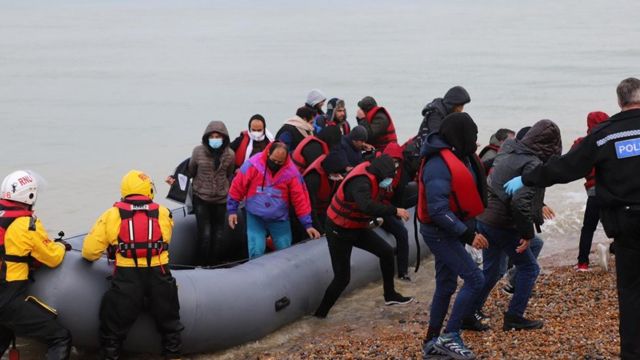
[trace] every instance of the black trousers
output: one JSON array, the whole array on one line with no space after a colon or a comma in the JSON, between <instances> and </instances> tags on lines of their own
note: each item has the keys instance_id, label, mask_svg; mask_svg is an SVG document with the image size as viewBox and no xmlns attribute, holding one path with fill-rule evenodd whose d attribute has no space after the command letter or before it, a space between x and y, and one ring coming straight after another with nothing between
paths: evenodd
<instances>
[{"instance_id":1,"label":"black trousers","mask_svg":"<svg viewBox=\"0 0 640 360\"><path fill-rule=\"evenodd\" d=\"M589 263L589 255L592 243L594 233L600 220L600 209L595 196L589 196L586 205L580 237L578 261L580 263Z\"/></svg>"},{"instance_id":2,"label":"black trousers","mask_svg":"<svg viewBox=\"0 0 640 360\"><path fill-rule=\"evenodd\" d=\"M215 265L221 263L225 259L226 245L224 238L224 231L227 223L226 210L226 204L216 204L207 202L194 195L193 200L194 213L196 217L198 238L197 257L197 265L207 266L208 265Z\"/></svg>"},{"instance_id":3,"label":"black trousers","mask_svg":"<svg viewBox=\"0 0 640 360\"><path fill-rule=\"evenodd\" d=\"M396 250L397 270L398 276L407 275L408 271L409 244L408 231L403 221L399 218L395 216L387 216L382 219L384 220L381 228L393 235L396 240Z\"/></svg>"},{"instance_id":4,"label":"black trousers","mask_svg":"<svg viewBox=\"0 0 640 360\"><path fill-rule=\"evenodd\" d=\"M32 338L45 343L48 347L46 359L69 359L71 344L71 333L57 321L55 314L36 301L26 301L26 281L19 281L0 284L0 357L7 350L14 336Z\"/></svg>"},{"instance_id":5,"label":"black trousers","mask_svg":"<svg viewBox=\"0 0 640 360\"><path fill-rule=\"evenodd\" d=\"M117 267L110 288L103 296L100 311L100 342L103 359L118 359L123 341L131 327L144 307L146 298L148 302L148 309L155 321L156 327L162 338L163 356L180 355L182 344L180 333L184 328L180 321L178 296L176 283L168 268L164 266L164 272L160 266L148 268L137 268Z\"/></svg>"},{"instance_id":6,"label":"black trousers","mask_svg":"<svg viewBox=\"0 0 640 360\"><path fill-rule=\"evenodd\" d=\"M327 234L327 240L334 273L334 278L326 290L324 296L320 305L316 311L316 316L325 317L331 308L348 285L350 281L350 263L351 253L354 246L376 255L380 260L380 267L382 271L384 294L389 295L395 293L394 284L394 254L392 246L373 231L369 229L361 229L355 230L340 228L328 219L326 228Z\"/></svg>"},{"instance_id":7,"label":"black trousers","mask_svg":"<svg viewBox=\"0 0 640 360\"><path fill-rule=\"evenodd\" d=\"M613 222L608 221L609 231L614 233L614 239L616 246L616 260L617 288L620 312L619 328L621 343L621 356L622 360L633 359L640 359L640 240L640 211L628 211L620 209L615 214Z\"/></svg>"}]
</instances>

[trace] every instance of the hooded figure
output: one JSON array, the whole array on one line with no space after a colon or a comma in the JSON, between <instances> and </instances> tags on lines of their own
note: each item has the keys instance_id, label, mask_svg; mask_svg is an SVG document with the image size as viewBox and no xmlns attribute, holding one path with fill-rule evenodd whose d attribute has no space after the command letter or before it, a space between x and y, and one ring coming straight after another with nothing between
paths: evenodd
<instances>
[{"instance_id":1,"label":"hooded figure","mask_svg":"<svg viewBox=\"0 0 640 360\"><path fill-rule=\"evenodd\" d=\"M423 117L423 121L419 128L418 137L423 139L428 132L432 132L439 131L441 125L444 118L453 112L462 111L465 104L469 103L471 100L468 92L461 86L455 86L448 90L444 97L435 99L424 107L421 113Z\"/></svg>"},{"instance_id":2,"label":"hooded figure","mask_svg":"<svg viewBox=\"0 0 640 360\"><path fill-rule=\"evenodd\" d=\"M314 125L315 132L318 133L327 126L335 125L339 127L342 135L347 135L350 131L350 126L347 120L347 113L344 100L336 98L331 98L327 104L327 111L326 115L316 117Z\"/></svg>"},{"instance_id":3,"label":"hooded figure","mask_svg":"<svg viewBox=\"0 0 640 360\"><path fill-rule=\"evenodd\" d=\"M528 301L539 272L539 267L529 245L535 234L534 230L540 231L540 227L544 221L542 210L544 198L544 188L524 187L512 196L508 195L503 187L508 180L530 170L556 156L560 155L562 150L560 131L557 125L550 120L540 120L532 126L522 139L509 139L504 142L494 162L492 171L488 178L489 189L488 204L483 214L478 217L478 229L489 241L489 248L483 252L485 283L473 307L474 312L481 310L489 294L499 279L501 257L504 252L511 258L516 268L516 272L514 293L504 317L503 329L537 329L543 327L543 322L539 320L531 320L524 317Z\"/></svg>"},{"instance_id":4,"label":"hooded figure","mask_svg":"<svg viewBox=\"0 0 640 360\"><path fill-rule=\"evenodd\" d=\"M255 114L250 119L248 123L248 130L244 130L230 145L235 154L235 164L237 169L247 160L252 156L263 151L270 142L274 140L272 133L266 128L266 120L261 114Z\"/></svg>"},{"instance_id":5,"label":"hooded figure","mask_svg":"<svg viewBox=\"0 0 640 360\"><path fill-rule=\"evenodd\" d=\"M235 155L229 144L229 136L225 124L221 121L212 121L207 126L201 139L202 143L194 148L187 170L187 174L192 180L192 201L198 229L198 265L212 265L223 261L225 255L222 249L226 248L224 236L225 223L226 201L230 186L230 181L235 169Z\"/></svg>"},{"instance_id":6,"label":"hooded figure","mask_svg":"<svg viewBox=\"0 0 640 360\"><path fill-rule=\"evenodd\" d=\"M316 115L324 115L322 108L323 105L326 100L326 97L322 91L318 89L312 89L307 96L306 103L305 101L305 106L315 111Z\"/></svg>"}]
</instances>

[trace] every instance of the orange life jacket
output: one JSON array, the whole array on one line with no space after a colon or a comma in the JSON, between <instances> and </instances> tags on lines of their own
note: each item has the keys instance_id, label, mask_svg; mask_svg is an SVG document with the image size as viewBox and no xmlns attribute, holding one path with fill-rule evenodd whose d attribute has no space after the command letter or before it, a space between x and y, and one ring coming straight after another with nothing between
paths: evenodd
<instances>
[{"instance_id":1,"label":"orange life jacket","mask_svg":"<svg viewBox=\"0 0 640 360\"><path fill-rule=\"evenodd\" d=\"M309 165L306 161L303 155L303 150L308 144L312 142L316 142L320 144L322 148L322 151L325 155L329 153L329 148L326 143L315 136L308 136L303 139L298 145L292 153L291 158L294 163L300 172L303 173L307 166Z\"/></svg>"},{"instance_id":2,"label":"orange life jacket","mask_svg":"<svg viewBox=\"0 0 640 360\"><path fill-rule=\"evenodd\" d=\"M168 243L164 242L162 236L161 228L158 221L159 213L159 205L153 202L147 197L134 195L114 204L119 210L121 221L117 250L123 257L132 258L138 267L138 258L145 257L148 265L151 264L151 260L152 256L160 255L161 252L168 249Z\"/></svg>"},{"instance_id":3,"label":"orange life jacket","mask_svg":"<svg viewBox=\"0 0 640 360\"><path fill-rule=\"evenodd\" d=\"M453 213L457 215L463 221L473 218L484 211L484 205L476 182L472 173L462 161L456 157L450 149L445 148L440 151L440 155L451 174L451 191L449 199L449 206ZM432 223L428 210L427 195L423 180L424 163L428 160L423 158L419 171L418 186L418 202L417 207L419 222L427 224Z\"/></svg>"},{"instance_id":4,"label":"orange life jacket","mask_svg":"<svg viewBox=\"0 0 640 360\"><path fill-rule=\"evenodd\" d=\"M5 243L5 238L6 232L9 227L17 218L24 217L30 217L31 221L29 225L29 230L35 230L35 218L32 211L13 202L0 199L0 281L4 281L6 278L6 270L7 272L6 262L13 262L28 263L32 260L31 256L19 256L6 254Z\"/></svg>"},{"instance_id":5,"label":"orange life jacket","mask_svg":"<svg viewBox=\"0 0 640 360\"><path fill-rule=\"evenodd\" d=\"M327 212L328 218L335 224L343 228L352 229L358 229L367 228L373 216L365 214L359 210L355 201L347 201L344 192L345 186L354 178L358 176L366 176L370 181L372 190L371 195L371 199L378 199L380 192L378 182L374 175L365 170L371 164L366 160L350 171L339 187L336 193L333 197Z\"/></svg>"},{"instance_id":6,"label":"orange life jacket","mask_svg":"<svg viewBox=\"0 0 640 360\"><path fill-rule=\"evenodd\" d=\"M389 123L384 133L376 139L369 139L370 144L374 146L378 150L383 150L387 144L393 142L397 142L397 137L395 129L393 120L388 112L384 107L380 107L376 106L369 110L365 116L366 121L370 124L375 116L378 112L382 112L386 115L389 120Z\"/></svg>"},{"instance_id":7,"label":"orange life jacket","mask_svg":"<svg viewBox=\"0 0 640 360\"><path fill-rule=\"evenodd\" d=\"M333 190L329 179L329 175L321 165L326 157L327 156L323 154L310 164L304 172L303 177L315 172L320 176L320 185L319 189L312 189L317 191L315 199L316 199L316 203L312 204L313 208L319 213L326 212L330 204L333 194Z\"/></svg>"}]
</instances>

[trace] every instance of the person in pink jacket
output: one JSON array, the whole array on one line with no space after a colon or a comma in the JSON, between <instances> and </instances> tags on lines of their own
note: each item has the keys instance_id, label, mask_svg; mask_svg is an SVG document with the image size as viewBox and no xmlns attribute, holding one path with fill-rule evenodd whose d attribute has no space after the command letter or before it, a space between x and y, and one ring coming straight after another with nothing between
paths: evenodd
<instances>
[{"instance_id":1,"label":"person in pink jacket","mask_svg":"<svg viewBox=\"0 0 640 360\"><path fill-rule=\"evenodd\" d=\"M229 226L233 229L237 224L237 214L241 201L245 202L249 257L253 258L263 255L265 251L267 230L271 235L275 246L278 250L290 247L292 240L292 234L289 216L289 208L290 204L294 206L295 213L311 238L319 238L320 234L312 225L310 199L301 175L289 157L287 146L281 142L277 141L268 145L263 152L253 156L241 166L232 182L229 192L227 203L228 218Z\"/></svg>"}]
</instances>

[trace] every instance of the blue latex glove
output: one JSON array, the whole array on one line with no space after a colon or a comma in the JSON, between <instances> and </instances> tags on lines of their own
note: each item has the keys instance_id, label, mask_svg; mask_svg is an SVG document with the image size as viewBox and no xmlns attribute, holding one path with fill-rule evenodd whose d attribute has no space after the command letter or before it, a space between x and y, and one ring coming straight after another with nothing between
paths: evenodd
<instances>
[{"instance_id":1,"label":"blue latex glove","mask_svg":"<svg viewBox=\"0 0 640 360\"><path fill-rule=\"evenodd\" d=\"M522 181L522 177L521 176L517 176L506 182L503 186L503 189L504 187L506 193L511 196L516 192L521 189L524 185Z\"/></svg>"}]
</instances>

